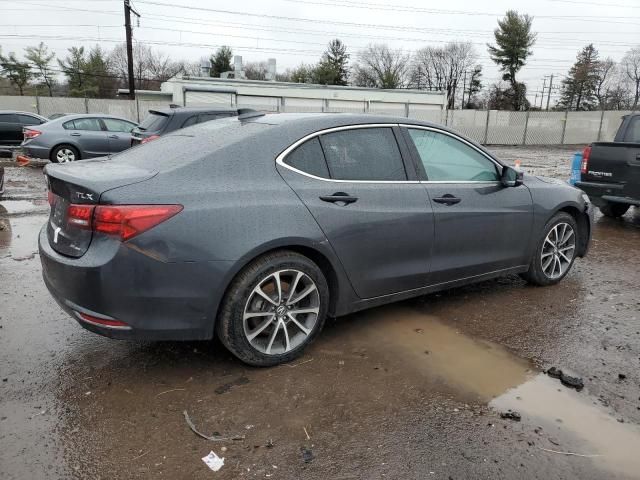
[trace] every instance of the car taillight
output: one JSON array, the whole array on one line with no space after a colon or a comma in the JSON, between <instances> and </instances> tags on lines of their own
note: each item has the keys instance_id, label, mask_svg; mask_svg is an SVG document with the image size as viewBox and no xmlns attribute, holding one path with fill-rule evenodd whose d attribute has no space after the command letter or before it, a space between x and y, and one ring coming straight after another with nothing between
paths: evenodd
<instances>
[{"instance_id":1,"label":"car taillight","mask_svg":"<svg viewBox=\"0 0 640 480\"><path fill-rule=\"evenodd\" d=\"M123 241L128 240L152 228L174 216L183 209L183 205L97 205L95 209L93 220L93 229L94 231L117 236Z\"/></svg>"},{"instance_id":2,"label":"car taillight","mask_svg":"<svg viewBox=\"0 0 640 480\"><path fill-rule=\"evenodd\" d=\"M81 229L91 229L91 221L94 210L94 205L81 205L73 204L69 205L67 213L67 223Z\"/></svg>"},{"instance_id":3,"label":"car taillight","mask_svg":"<svg viewBox=\"0 0 640 480\"><path fill-rule=\"evenodd\" d=\"M116 236L122 241L128 240L152 228L174 216L183 209L183 205L90 205L70 204L67 211L67 220L68 224L79 228ZM53 199L55 203L55 195L51 194Z\"/></svg>"},{"instance_id":4,"label":"car taillight","mask_svg":"<svg viewBox=\"0 0 640 480\"><path fill-rule=\"evenodd\" d=\"M55 205L57 196L50 190L48 190L47 193L48 202L51 207L52 207Z\"/></svg>"},{"instance_id":5,"label":"car taillight","mask_svg":"<svg viewBox=\"0 0 640 480\"><path fill-rule=\"evenodd\" d=\"M158 135L152 135L150 136L145 138L141 140L141 144L144 144L159 138L161 137Z\"/></svg>"},{"instance_id":6,"label":"car taillight","mask_svg":"<svg viewBox=\"0 0 640 480\"><path fill-rule=\"evenodd\" d=\"M24 140L31 139L35 138L42 134L42 132L34 129L24 128L23 131Z\"/></svg>"},{"instance_id":7,"label":"car taillight","mask_svg":"<svg viewBox=\"0 0 640 480\"><path fill-rule=\"evenodd\" d=\"M94 325L112 328L129 329L132 328L124 322L115 319L111 319L101 318L83 313L77 312L78 317L83 321Z\"/></svg>"},{"instance_id":8,"label":"car taillight","mask_svg":"<svg viewBox=\"0 0 640 480\"><path fill-rule=\"evenodd\" d=\"M588 147L585 147L582 154L581 169L581 173L583 174L587 173L588 169L588 165L589 159L591 152L591 146L586 146Z\"/></svg>"}]
</instances>

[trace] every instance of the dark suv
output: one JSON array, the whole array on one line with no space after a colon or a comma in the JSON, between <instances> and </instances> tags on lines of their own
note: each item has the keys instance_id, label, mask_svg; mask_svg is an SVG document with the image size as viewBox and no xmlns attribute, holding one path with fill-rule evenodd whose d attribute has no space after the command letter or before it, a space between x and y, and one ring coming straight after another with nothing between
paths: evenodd
<instances>
[{"instance_id":1,"label":"dark suv","mask_svg":"<svg viewBox=\"0 0 640 480\"><path fill-rule=\"evenodd\" d=\"M156 110L150 110L148 115L137 128L132 131L131 142L131 146L150 141L170 132L193 125L222 118L240 115L238 109L230 108L192 107L183 107L177 106L169 108Z\"/></svg>"},{"instance_id":2,"label":"dark suv","mask_svg":"<svg viewBox=\"0 0 640 480\"><path fill-rule=\"evenodd\" d=\"M28 126L39 125L48 121L46 118L36 114L27 112L0 110L0 146L19 146L23 140L23 127Z\"/></svg>"}]
</instances>

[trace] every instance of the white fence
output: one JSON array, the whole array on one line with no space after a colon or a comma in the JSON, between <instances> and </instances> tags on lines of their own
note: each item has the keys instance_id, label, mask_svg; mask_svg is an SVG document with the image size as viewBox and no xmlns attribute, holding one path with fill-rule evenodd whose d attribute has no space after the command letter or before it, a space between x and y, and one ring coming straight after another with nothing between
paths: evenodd
<instances>
[{"instance_id":1,"label":"white fence","mask_svg":"<svg viewBox=\"0 0 640 480\"><path fill-rule=\"evenodd\" d=\"M272 112L330 112L363 113L399 116L447 125L482 144L513 145L529 145L584 144L596 141L612 141L624 115L632 112L625 111L557 112L535 111L527 112L472 110L441 110L422 105L407 103L359 102L330 99L318 100L316 104L292 98L272 97L269 102L251 102L250 98L243 99L237 106ZM0 96L0 110L15 110L28 111L47 116L57 113L100 113L116 115L138 122L144 118L150 109L168 107L168 102L140 100L92 99L58 97Z\"/></svg>"}]
</instances>

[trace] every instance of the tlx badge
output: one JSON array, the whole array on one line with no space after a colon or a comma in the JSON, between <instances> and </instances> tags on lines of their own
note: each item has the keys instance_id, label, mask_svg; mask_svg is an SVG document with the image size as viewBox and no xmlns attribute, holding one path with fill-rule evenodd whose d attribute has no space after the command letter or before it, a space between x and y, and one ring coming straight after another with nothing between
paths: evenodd
<instances>
[{"instance_id":1,"label":"tlx badge","mask_svg":"<svg viewBox=\"0 0 640 480\"><path fill-rule=\"evenodd\" d=\"M90 193L76 192L76 196L78 199L89 200L94 200L93 197L93 193Z\"/></svg>"}]
</instances>

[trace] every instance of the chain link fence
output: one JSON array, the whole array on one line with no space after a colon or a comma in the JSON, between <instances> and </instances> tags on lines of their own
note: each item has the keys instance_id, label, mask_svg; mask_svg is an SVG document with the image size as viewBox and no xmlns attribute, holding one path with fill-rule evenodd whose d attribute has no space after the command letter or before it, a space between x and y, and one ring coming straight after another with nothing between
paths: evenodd
<instances>
[{"instance_id":1,"label":"chain link fence","mask_svg":"<svg viewBox=\"0 0 640 480\"><path fill-rule=\"evenodd\" d=\"M596 141L612 141L624 115L633 113L629 111L552 112L544 111L521 112L488 110L443 110L427 105L373 101L237 95L234 105L239 108L250 108L267 112L298 112L365 113L410 118L445 125L482 144L507 145L536 145L585 144ZM119 116L137 122L143 121L150 110L169 107L168 102L141 100L92 99L58 97L0 96L0 110L16 110L37 113L46 117L59 113L98 113ZM227 104L218 106L229 108Z\"/></svg>"}]
</instances>

